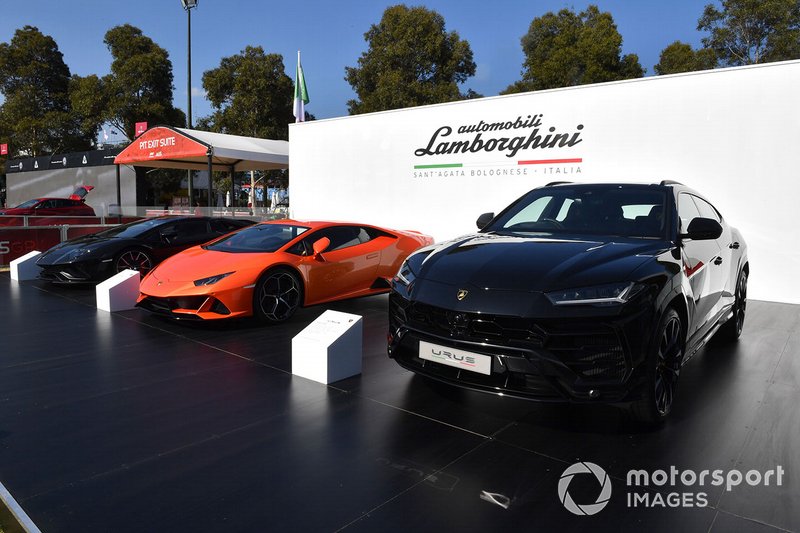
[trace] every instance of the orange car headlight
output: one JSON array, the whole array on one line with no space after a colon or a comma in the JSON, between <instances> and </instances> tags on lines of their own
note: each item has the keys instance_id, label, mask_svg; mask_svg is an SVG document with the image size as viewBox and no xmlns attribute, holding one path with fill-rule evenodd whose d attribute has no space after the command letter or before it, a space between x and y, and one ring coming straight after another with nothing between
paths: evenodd
<instances>
[{"instance_id":1,"label":"orange car headlight","mask_svg":"<svg viewBox=\"0 0 800 533\"><path fill-rule=\"evenodd\" d=\"M231 275L235 273L235 271L231 272L216 275L196 280L193 282L195 286L203 286L212 285Z\"/></svg>"}]
</instances>

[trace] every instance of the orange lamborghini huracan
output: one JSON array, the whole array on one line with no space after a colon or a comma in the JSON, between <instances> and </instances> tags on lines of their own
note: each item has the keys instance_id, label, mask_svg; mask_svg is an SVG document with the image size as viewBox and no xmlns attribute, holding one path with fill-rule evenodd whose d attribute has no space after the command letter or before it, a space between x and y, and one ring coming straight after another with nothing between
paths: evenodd
<instances>
[{"instance_id":1,"label":"orange lamborghini huracan","mask_svg":"<svg viewBox=\"0 0 800 533\"><path fill-rule=\"evenodd\" d=\"M279 322L289 319L298 307L355 297L388 292L390 279L395 275L406 257L421 246L433 244L432 238L417 232L389 230L362 224L278 220L257 224L172 256L153 269L141 282L138 306L153 313L179 319L212 320L254 315L265 322Z\"/></svg>"}]
</instances>

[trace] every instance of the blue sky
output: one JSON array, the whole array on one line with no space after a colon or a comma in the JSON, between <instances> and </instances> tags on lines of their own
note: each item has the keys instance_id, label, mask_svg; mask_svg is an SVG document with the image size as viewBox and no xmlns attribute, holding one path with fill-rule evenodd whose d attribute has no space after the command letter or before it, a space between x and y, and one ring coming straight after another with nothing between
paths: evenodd
<instances>
[{"instance_id":1,"label":"blue sky","mask_svg":"<svg viewBox=\"0 0 800 533\"><path fill-rule=\"evenodd\" d=\"M303 66L311 101L306 109L321 119L347 114L346 102L355 95L344 79L344 66L356 66L358 57L367 48L363 36L371 24L378 22L385 7L399 3L377 0L316 0L280 2L259 0L198 0L199 6L192 13L192 62L193 114L195 118L209 114L211 109L202 92L201 78L204 71L218 66L221 58L235 54L248 45L261 45L266 51L283 54L287 74L294 77L297 50L301 50ZM523 59L520 40L534 17L566 7L579 11L591 3L612 14L623 37L623 53L637 53L649 76L662 48L678 39L697 46L703 36L695 28L707 0L606 0L568 2L555 0L430 0L406 5L423 5L444 15L448 32L454 30L471 45L477 67L477 75L463 85L487 96L494 95L519 78ZM169 52L174 68L175 104L186 110L186 16L179 0L138 0L134 2L99 0L0 0L0 41L8 42L17 28L30 24L54 37L72 73L105 75L112 60L102 41L106 31L116 25L129 23L136 26Z\"/></svg>"}]
</instances>

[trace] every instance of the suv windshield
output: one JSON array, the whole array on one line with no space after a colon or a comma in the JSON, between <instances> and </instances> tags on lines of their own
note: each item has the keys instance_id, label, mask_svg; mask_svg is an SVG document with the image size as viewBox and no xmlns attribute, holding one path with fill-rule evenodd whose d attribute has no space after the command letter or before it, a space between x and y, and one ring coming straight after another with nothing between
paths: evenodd
<instances>
[{"instance_id":1,"label":"suv windshield","mask_svg":"<svg viewBox=\"0 0 800 533\"><path fill-rule=\"evenodd\" d=\"M530 192L483 230L505 234L538 233L561 233L603 235L644 238L666 238L666 192L646 186L608 185L571 187L560 186L536 189Z\"/></svg>"},{"instance_id":2,"label":"suv windshield","mask_svg":"<svg viewBox=\"0 0 800 533\"><path fill-rule=\"evenodd\" d=\"M309 229L307 227L284 224L258 224L229 235L203 247L208 250L233 253L257 253L274 252Z\"/></svg>"}]
</instances>

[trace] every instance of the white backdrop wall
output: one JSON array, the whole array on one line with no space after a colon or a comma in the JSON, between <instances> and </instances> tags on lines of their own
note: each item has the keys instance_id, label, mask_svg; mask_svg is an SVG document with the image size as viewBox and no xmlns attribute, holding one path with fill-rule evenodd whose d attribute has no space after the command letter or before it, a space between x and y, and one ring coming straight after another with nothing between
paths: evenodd
<instances>
[{"instance_id":1,"label":"white backdrop wall","mask_svg":"<svg viewBox=\"0 0 800 533\"><path fill-rule=\"evenodd\" d=\"M474 231L478 214L500 210L529 189L556 180L587 182L657 182L666 178L683 182L709 197L730 223L742 230L749 247L751 268L749 293L752 298L800 304L800 248L797 244L800 225L800 181L797 177L800 148L800 60L780 63L643 79L490 98L290 125L291 206L294 218L362 221L392 228L421 230L441 240ZM548 144L546 135L564 135Z\"/></svg>"}]
</instances>

